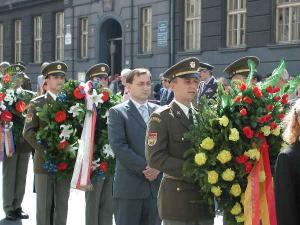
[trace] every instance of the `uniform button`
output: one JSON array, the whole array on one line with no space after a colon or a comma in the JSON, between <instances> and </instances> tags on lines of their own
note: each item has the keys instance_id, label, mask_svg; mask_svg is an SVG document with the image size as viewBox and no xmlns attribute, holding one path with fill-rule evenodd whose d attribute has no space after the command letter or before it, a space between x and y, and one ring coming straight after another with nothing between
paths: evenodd
<instances>
[{"instance_id":1,"label":"uniform button","mask_svg":"<svg viewBox=\"0 0 300 225\"><path fill-rule=\"evenodd\" d=\"M183 136L181 140L184 141L184 137Z\"/></svg>"},{"instance_id":2,"label":"uniform button","mask_svg":"<svg viewBox=\"0 0 300 225\"><path fill-rule=\"evenodd\" d=\"M178 186L176 190L179 191L180 191L180 188Z\"/></svg>"}]
</instances>

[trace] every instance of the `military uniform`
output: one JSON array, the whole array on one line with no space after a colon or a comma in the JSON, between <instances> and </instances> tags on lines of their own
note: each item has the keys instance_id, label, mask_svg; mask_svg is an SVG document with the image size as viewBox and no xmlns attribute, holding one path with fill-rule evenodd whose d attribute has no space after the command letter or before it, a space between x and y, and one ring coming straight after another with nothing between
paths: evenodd
<instances>
[{"instance_id":1,"label":"military uniform","mask_svg":"<svg viewBox=\"0 0 300 225\"><path fill-rule=\"evenodd\" d=\"M27 171L30 154L33 150L31 146L21 137L17 136L16 129L13 129L14 135L15 148L15 152L12 157L5 156L3 163L3 208L6 214L6 218L10 220L21 219L27 219L28 215L23 212L21 206L25 192L26 180ZM24 72L26 67L23 65L13 64L6 68L4 72L11 72L12 76L16 76L16 72L20 72L26 76ZM25 118L14 115L14 123L20 124L24 124ZM33 93L25 90L24 91L28 98L33 98ZM31 85L29 77L29 83L23 88L26 89L31 90ZM22 77L20 85L25 84L24 77Z\"/></svg>"},{"instance_id":2,"label":"military uniform","mask_svg":"<svg viewBox=\"0 0 300 225\"><path fill-rule=\"evenodd\" d=\"M93 187L94 188L90 191L85 192L86 206L85 212L86 214L86 225L112 225L113 206L112 204L113 200L112 193L112 189L113 177L106 177L104 178L97 178L92 180ZM91 79L95 77L104 77L108 78L109 66L103 63L101 63L90 67L86 74L86 79ZM102 136L99 132L96 127L95 134L95 138L99 138ZM95 126L103 126L101 123Z\"/></svg>"},{"instance_id":3,"label":"military uniform","mask_svg":"<svg viewBox=\"0 0 300 225\"><path fill-rule=\"evenodd\" d=\"M193 183L193 181L183 175L182 168L183 170L184 156L185 152L192 147L192 143L188 140L184 138L184 134L188 132L193 122L191 115L188 117L181 105L176 99L176 92L175 99L169 106L164 106L157 110L151 115L146 136L146 155L149 166L163 172L164 174L160 187L158 197L158 206L160 217L164 220L164 224L186 224L190 225L207 224L213 224L213 216L209 214L208 205L202 201L199 186ZM196 78L199 76L197 70L199 63L198 58L188 58L176 64L164 73L164 77L168 78L171 80L177 77Z\"/></svg>"},{"instance_id":4,"label":"military uniform","mask_svg":"<svg viewBox=\"0 0 300 225\"><path fill-rule=\"evenodd\" d=\"M24 137L35 150L34 161L35 183L37 198L36 225L50 225L50 214L53 197L54 196L55 205L54 216L54 225L65 225L66 223L68 207L68 202L71 177L56 179L54 175L50 173L43 168L44 160L44 153L48 149L42 144L37 142L36 137L38 129L41 129L47 125L44 121L40 120L37 114L36 108L52 102L56 96L50 92L47 93L32 100L29 109L26 119L23 132ZM65 76L67 69L66 63L58 62L53 62L44 67L42 71L43 75L47 78L49 75L56 76Z\"/></svg>"},{"instance_id":5,"label":"military uniform","mask_svg":"<svg viewBox=\"0 0 300 225\"><path fill-rule=\"evenodd\" d=\"M260 60L258 57L254 56L246 56L238 59L227 66L224 70L224 71L227 75L227 78L231 80L236 79L238 79L244 81L247 77L250 71L248 64L248 60L251 60L258 66L260 62ZM253 78L256 79L257 73L256 67L255 69Z\"/></svg>"}]
</instances>

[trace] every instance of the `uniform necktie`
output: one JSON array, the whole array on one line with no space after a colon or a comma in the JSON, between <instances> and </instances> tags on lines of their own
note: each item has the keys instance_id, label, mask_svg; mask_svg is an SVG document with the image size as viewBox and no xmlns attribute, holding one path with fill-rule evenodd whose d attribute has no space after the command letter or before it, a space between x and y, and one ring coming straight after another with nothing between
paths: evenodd
<instances>
[{"instance_id":1,"label":"uniform necktie","mask_svg":"<svg viewBox=\"0 0 300 225\"><path fill-rule=\"evenodd\" d=\"M139 108L141 114L146 124L148 123L149 118L149 114L148 109L146 105L141 105Z\"/></svg>"}]
</instances>

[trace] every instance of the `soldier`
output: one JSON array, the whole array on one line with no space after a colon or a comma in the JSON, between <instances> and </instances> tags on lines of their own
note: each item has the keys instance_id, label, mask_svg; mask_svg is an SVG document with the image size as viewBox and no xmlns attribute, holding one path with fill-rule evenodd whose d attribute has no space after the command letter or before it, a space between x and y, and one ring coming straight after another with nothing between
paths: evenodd
<instances>
[{"instance_id":1,"label":"soldier","mask_svg":"<svg viewBox=\"0 0 300 225\"><path fill-rule=\"evenodd\" d=\"M37 132L39 129L43 129L46 125L45 121L41 121L37 115L36 108L55 101L57 96L61 89L65 81L65 77L67 69L67 65L64 63L59 61L50 63L43 68L42 73L45 77L48 87L47 93L32 100L29 109L26 119L23 132L24 137L35 150L34 161L35 182L37 202L36 221L37 219L36 225L50 225L50 214L53 196L55 204L54 215L54 225L65 225L66 223L68 207L68 201L70 190L70 183L71 177L56 179L54 175L50 173L43 168L44 160L44 151L47 151L44 145L38 142L36 138Z\"/></svg>"},{"instance_id":2,"label":"soldier","mask_svg":"<svg viewBox=\"0 0 300 225\"><path fill-rule=\"evenodd\" d=\"M159 213L164 225L213 225L213 217L209 212L207 203L201 203L200 187L188 178L183 175L184 153L191 148L192 143L184 138L184 134L188 132L193 122L193 114L196 113L191 103L197 92L199 81L199 75L197 70L199 67L199 60L194 57L182 60L170 68L164 73L164 77L170 80L171 88L174 92L175 97L171 104L160 108L153 113L150 118L146 135L146 155L149 166L154 168L164 173L163 179L160 186L158 197L158 203Z\"/></svg>"},{"instance_id":3,"label":"soldier","mask_svg":"<svg viewBox=\"0 0 300 225\"><path fill-rule=\"evenodd\" d=\"M5 71L10 65L10 63L8 62L4 61L0 63L0 71L4 76Z\"/></svg>"},{"instance_id":4,"label":"soldier","mask_svg":"<svg viewBox=\"0 0 300 225\"><path fill-rule=\"evenodd\" d=\"M260 62L259 58L255 56L246 56L241 58L240 58L233 62L224 69L224 72L228 74L228 79L233 80L239 80L243 82L245 82L250 70L248 66L248 60L251 59L256 65L255 71L252 82L255 83L256 83L257 70L256 69Z\"/></svg>"},{"instance_id":5,"label":"soldier","mask_svg":"<svg viewBox=\"0 0 300 225\"><path fill-rule=\"evenodd\" d=\"M211 65L207 63L200 62L200 65L198 69L201 82L198 88L197 95L197 100L198 102L200 98L205 95L208 98L213 98L216 92L218 87L218 83L217 79L213 76L213 72L212 72L214 67Z\"/></svg>"},{"instance_id":6,"label":"soldier","mask_svg":"<svg viewBox=\"0 0 300 225\"><path fill-rule=\"evenodd\" d=\"M29 218L28 214L24 213L21 206L25 192L27 170L29 161L30 155L33 149L24 139L19 137L17 131L16 126L13 130L15 145L15 152L12 157L5 156L3 163L3 208L6 214L6 219L10 220L23 219L27 219ZM31 89L30 80L25 74L25 66L17 64L13 64L5 69L5 73L10 72L15 80L16 84L14 88L16 89L24 85L25 78L29 79L29 82L27 82L26 88L30 90ZM20 125L24 124L25 118L21 117L15 113L13 123ZM33 92L26 92L23 90L24 95L29 99L33 97Z\"/></svg>"},{"instance_id":7,"label":"soldier","mask_svg":"<svg viewBox=\"0 0 300 225\"><path fill-rule=\"evenodd\" d=\"M93 190L85 192L86 206L86 225L112 225L112 220L113 208L112 204L113 200L112 195L112 183L113 177L97 177L92 180ZM109 65L102 63L90 67L86 74L87 79L91 80L94 82L98 82L102 84L106 89L108 86L108 79ZM98 127L108 126L105 124L96 124L95 136L95 140L102 137L101 131L96 128Z\"/></svg>"}]
</instances>

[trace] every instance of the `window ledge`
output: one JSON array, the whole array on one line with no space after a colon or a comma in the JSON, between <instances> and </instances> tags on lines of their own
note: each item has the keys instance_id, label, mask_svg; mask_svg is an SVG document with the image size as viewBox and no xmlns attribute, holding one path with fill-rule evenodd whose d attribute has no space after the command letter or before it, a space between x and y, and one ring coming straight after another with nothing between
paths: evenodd
<instances>
[{"instance_id":1,"label":"window ledge","mask_svg":"<svg viewBox=\"0 0 300 225\"><path fill-rule=\"evenodd\" d=\"M89 60L89 58L79 58L78 57L77 62L88 62Z\"/></svg>"},{"instance_id":2,"label":"window ledge","mask_svg":"<svg viewBox=\"0 0 300 225\"><path fill-rule=\"evenodd\" d=\"M177 52L178 55L190 55L201 54L201 50L199 49L195 50L191 50L181 51Z\"/></svg>"},{"instance_id":3,"label":"window ledge","mask_svg":"<svg viewBox=\"0 0 300 225\"><path fill-rule=\"evenodd\" d=\"M228 52L240 52L247 51L247 46L241 46L239 47L233 47L221 48L217 49L221 52L225 52L223 53Z\"/></svg>"},{"instance_id":4,"label":"window ledge","mask_svg":"<svg viewBox=\"0 0 300 225\"><path fill-rule=\"evenodd\" d=\"M289 48L300 47L300 40L299 42L295 42L283 43L278 43L267 45L267 47L271 49L284 48Z\"/></svg>"},{"instance_id":5,"label":"window ledge","mask_svg":"<svg viewBox=\"0 0 300 225\"><path fill-rule=\"evenodd\" d=\"M153 57L153 53L139 53L141 54L137 54L136 57L141 58L148 58Z\"/></svg>"}]
</instances>

